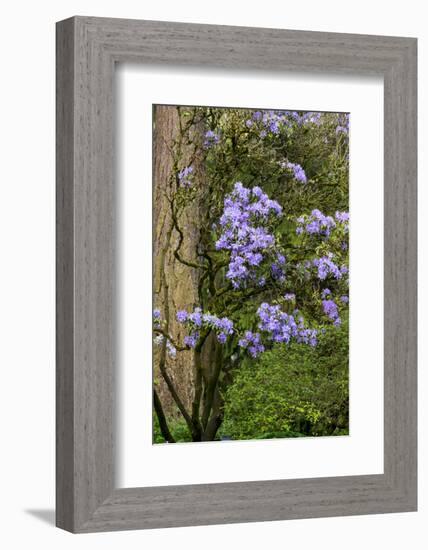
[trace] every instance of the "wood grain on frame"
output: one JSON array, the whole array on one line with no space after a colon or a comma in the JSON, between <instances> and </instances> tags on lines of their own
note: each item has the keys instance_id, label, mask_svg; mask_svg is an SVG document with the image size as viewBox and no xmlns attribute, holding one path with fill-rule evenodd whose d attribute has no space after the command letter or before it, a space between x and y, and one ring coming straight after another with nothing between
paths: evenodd
<instances>
[{"instance_id":1,"label":"wood grain on frame","mask_svg":"<svg viewBox=\"0 0 428 550\"><path fill-rule=\"evenodd\" d=\"M416 272L416 175L417 157L416 116L416 39L406 38L97 18L74 17L57 24L57 526L73 532L84 532L291 519L295 518L414 511L417 505ZM384 221L384 344L384 474L327 478L264 481L122 489L114 488L115 434L114 402L115 392L115 208L113 104L115 62L259 71L335 72L339 74L376 74L384 77Z\"/></svg>"}]
</instances>

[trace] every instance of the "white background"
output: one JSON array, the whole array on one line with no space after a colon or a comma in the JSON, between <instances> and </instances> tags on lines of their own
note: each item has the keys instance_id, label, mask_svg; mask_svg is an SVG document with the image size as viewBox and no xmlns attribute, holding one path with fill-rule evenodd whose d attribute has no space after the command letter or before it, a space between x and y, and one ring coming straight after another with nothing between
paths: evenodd
<instances>
[{"instance_id":1,"label":"white background","mask_svg":"<svg viewBox=\"0 0 428 550\"><path fill-rule=\"evenodd\" d=\"M1 449L1 523L0 540L3 548L80 549L135 549L139 548L210 549L236 546L249 548L349 549L384 547L390 549L422 549L426 547L427 504L428 490L426 467L428 460L427 433L428 402L425 398L428 388L426 333L428 329L426 312L427 298L426 285L419 287L421 317L419 450L420 454L420 500L418 513L219 526L73 536L52 528L54 497L54 90L54 22L73 14L155 19L344 32L419 36L419 111L420 145L419 163L420 195L420 258L421 282L428 278L425 234L428 230L427 210L427 179L428 111L427 52L428 32L423 2L419 0L374 2L362 0L355 2L309 0L302 2L219 0L215 2L183 1L79 0L26 2L16 0L3 5L0 38L2 46L1 126L1 171L0 230L2 267L1 272L1 383L0 387Z\"/></svg>"},{"instance_id":2,"label":"white background","mask_svg":"<svg viewBox=\"0 0 428 550\"><path fill-rule=\"evenodd\" d=\"M126 65L117 70L118 186L121 206L119 216L120 237L119 246L119 347L118 364L120 393L118 397L119 425L119 463L117 485L128 487L277 479L383 473L383 82L381 78L341 77L334 75L257 75L237 72L224 74L182 68L171 73L171 69ZM151 236L152 128L152 103L170 104L175 102L179 104L254 107L350 112L350 208L351 212L350 259L350 436L307 438L166 445L152 445L152 358L151 351L152 242L143 236ZM367 316L367 303L371 304L371 313Z\"/></svg>"}]
</instances>

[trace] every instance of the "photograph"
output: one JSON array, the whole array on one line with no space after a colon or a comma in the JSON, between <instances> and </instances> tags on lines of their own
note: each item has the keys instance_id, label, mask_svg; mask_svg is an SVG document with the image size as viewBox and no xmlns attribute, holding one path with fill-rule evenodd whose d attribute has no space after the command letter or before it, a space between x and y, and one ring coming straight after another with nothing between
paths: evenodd
<instances>
[{"instance_id":1,"label":"photograph","mask_svg":"<svg viewBox=\"0 0 428 550\"><path fill-rule=\"evenodd\" d=\"M345 112L323 112L277 109L155 104L153 108L153 270L153 415L152 424L153 444L274 439L279 438L346 436L350 434L349 419L349 144L350 114Z\"/></svg>"}]
</instances>

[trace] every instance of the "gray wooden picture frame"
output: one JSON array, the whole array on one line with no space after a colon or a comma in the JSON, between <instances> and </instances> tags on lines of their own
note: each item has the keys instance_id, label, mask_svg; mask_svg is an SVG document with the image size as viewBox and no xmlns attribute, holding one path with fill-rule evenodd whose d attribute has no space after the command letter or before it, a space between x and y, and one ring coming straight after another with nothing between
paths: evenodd
<instances>
[{"instance_id":1,"label":"gray wooden picture frame","mask_svg":"<svg viewBox=\"0 0 428 550\"><path fill-rule=\"evenodd\" d=\"M84 532L278 520L330 516L415 511L417 507L417 354L416 225L417 115L417 41L412 38L375 36L82 17L74 17L57 23L57 365L56 526L74 532ZM118 489L114 484L115 454L114 411L115 371L115 201L114 162L114 69L117 62L263 71L335 72L341 74L381 75L384 80L384 465L384 474L341 477Z\"/></svg>"}]
</instances>

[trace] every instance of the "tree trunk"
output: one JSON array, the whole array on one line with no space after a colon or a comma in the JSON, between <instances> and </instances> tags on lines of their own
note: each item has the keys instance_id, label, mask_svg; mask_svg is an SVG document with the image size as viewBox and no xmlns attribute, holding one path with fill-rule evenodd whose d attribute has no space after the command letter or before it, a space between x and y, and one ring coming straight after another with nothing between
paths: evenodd
<instances>
[{"instance_id":1,"label":"tree trunk","mask_svg":"<svg viewBox=\"0 0 428 550\"><path fill-rule=\"evenodd\" d=\"M153 176L154 180L153 203L153 277L154 307L160 308L162 319L166 320L169 333L175 341L182 344L185 333L182 326L177 323L175 316L179 309L191 310L198 302L198 285L200 274L197 269L184 265L173 256L179 236L173 224L168 196L174 193L176 182L176 170L185 167L192 151L180 132L180 110L173 106L155 106L154 118ZM189 350L178 353L175 358L167 356L165 367L185 407L190 410L193 397L193 351ZM180 219L180 224L183 229L184 237L180 252L183 258L196 262L196 247L200 224L200 213L196 204L190 204L185 210ZM166 415L176 414L176 406L166 385L159 373L158 363L160 350L155 345L154 356L154 373L159 397ZM199 177L202 169L201 162L197 158L192 160L195 177Z\"/></svg>"},{"instance_id":2,"label":"tree trunk","mask_svg":"<svg viewBox=\"0 0 428 550\"><path fill-rule=\"evenodd\" d=\"M190 264L202 265L204 259L200 257L201 239L205 238L204 233L210 201L209 190L205 185L202 142L205 128L203 121L193 118L190 124L179 108L172 106L156 106L154 115L154 225L153 236L154 270L153 274L154 292L154 305L161 310L161 319L166 321L166 330L175 342L182 346L186 331L176 320L176 312L181 309L191 311L196 306L203 306L203 298L199 284L201 280L202 270ZM214 334L210 334L199 349L181 351L173 358L160 352L161 347L165 353L165 346L155 347L154 360L156 411L163 436L172 442L173 436L168 429L167 418L177 415L177 406L186 421L193 441L213 440L222 421L222 399L217 385L222 367L222 349ZM177 172L192 164L195 196L178 216L172 216L171 199L176 197L178 183Z\"/></svg>"}]
</instances>

